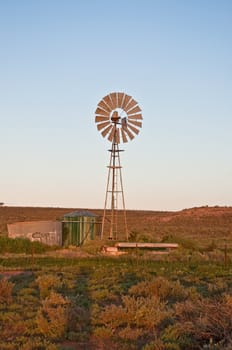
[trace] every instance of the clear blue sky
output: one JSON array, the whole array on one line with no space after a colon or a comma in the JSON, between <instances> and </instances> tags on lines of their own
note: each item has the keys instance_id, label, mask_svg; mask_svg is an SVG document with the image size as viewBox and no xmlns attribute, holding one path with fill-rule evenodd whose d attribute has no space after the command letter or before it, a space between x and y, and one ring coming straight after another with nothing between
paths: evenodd
<instances>
[{"instance_id":1,"label":"clear blue sky","mask_svg":"<svg viewBox=\"0 0 232 350\"><path fill-rule=\"evenodd\" d=\"M231 160L232 138L232 1L227 0L59 0L0 0L0 157L1 166L0 181L0 200L9 205L27 205L102 208L104 204L109 142L101 137L94 122L94 113L97 104L103 96L114 91L122 91L134 97L142 108L144 120L140 135L133 141L125 145L122 160L126 208L131 209L174 210L203 205L232 205L232 164Z\"/></svg>"}]
</instances>

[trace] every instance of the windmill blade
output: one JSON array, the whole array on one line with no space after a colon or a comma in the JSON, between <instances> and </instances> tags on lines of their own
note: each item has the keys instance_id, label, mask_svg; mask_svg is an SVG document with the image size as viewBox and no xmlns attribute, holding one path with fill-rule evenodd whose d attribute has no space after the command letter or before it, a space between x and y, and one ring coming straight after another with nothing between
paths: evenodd
<instances>
[{"instance_id":1,"label":"windmill blade","mask_svg":"<svg viewBox=\"0 0 232 350\"><path fill-rule=\"evenodd\" d=\"M128 128L123 128L123 129L129 137L131 141L134 137L135 137Z\"/></svg>"},{"instance_id":2,"label":"windmill blade","mask_svg":"<svg viewBox=\"0 0 232 350\"><path fill-rule=\"evenodd\" d=\"M110 125L105 129L101 132L101 133L103 137L107 137L105 136L110 132L113 127L114 126Z\"/></svg>"},{"instance_id":3,"label":"windmill blade","mask_svg":"<svg viewBox=\"0 0 232 350\"><path fill-rule=\"evenodd\" d=\"M120 135L118 127L115 131L115 141L118 145L120 142Z\"/></svg>"},{"instance_id":4,"label":"windmill blade","mask_svg":"<svg viewBox=\"0 0 232 350\"><path fill-rule=\"evenodd\" d=\"M128 119L143 119L142 116L142 114L128 114Z\"/></svg>"},{"instance_id":5,"label":"windmill blade","mask_svg":"<svg viewBox=\"0 0 232 350\"><path fill-rule=\"evenodd\" d=\"M121 128L121 134L123 142L123 143L127 143L128 141L126 135L126 134L123 128Z\"/></svg>"},{"instance_id":6,"label":"windmill blade","mask_svg":"<svg viewBox=\"0 0 232 350\"><path fill-rule=\"evenodd\" d=\"M126 107L132 98L131 96L125 94L122 106L121 108L125 110Z\"/></svg>"},{"instance_id":7,"label":"windmill blade","mask_svg":"<svg viewBox=\"0 0 232 350\"><path fill-rule=\"evenodd\" d=\"M101 100L98 105L98 107L99 107L105 110L106 111L111 112L111 110L103 100Z\"/></svg>"},{"instance_id":8,"label":"windmill blade","mask_svg":"<svg viewBox=\"0 0 232 350\"><path fill-rule=\"evenodd\" d=\"M97 128L99 131L106 127L106 126L110 125L110 121L106 121L108 122L99 123L97 126Z\"/></svg>"},{"instance_id":9,"label":"windmill blade","mask_svg":"<svg viewBox=\"0 0 232 350\"><path fill-rule=\"evenodd\" d=\"M141 110L139 106L137 105L136 107L129 111L128 116L130 112L131 115L132 114L138 113L142 111Z\"/></svg>"},{"instance_id":10,"label":"windmill blade","mask_svg":"<svg viewBox=\"0 0 232 350\"><path fill-rule=\"evenodd\" d=\"M119 91L118 96L118 108L122 108L124 98L125 94L124 93L120 93Z\"/></svg>"},{"instance_id":11,"label":"windmill blade","mask_svg":"<svg viewBox=\"0 0 232 350\"><path fill-rule=\"evenodd\" d=\"M123 109L127 112L138 104L134 99L131 99L127 106L125 106L127 107Z\"/></svg>"},{"instance_id":12,"label":"windmill blade","mask_svg":"<svg viewBox=\"0 0 232 350\"><path fill-rule=\"evenodd\" d=\"M98 107L95 112L95 114L100 115L106 116L109 117L109 112L106 111Z\"/></svg>"},{"instance_id":13,"label":"windmill blade","mask_svg":"<svg viewBox=\"0 0 232 350\"><path fill-rule=\"evenodd\" d=\"M95 120L96 123L105 121L109 120L109 118L104 116L97 116L96 115Z\"/></svg>"},{"instance_id":14,"label":"windmill blade","mask_svg":"<svg viewBox=\"0 0 232 350\"><path fill-rule=\"evenodd\" d=\"M110 109L111 110L115 109L114 108L111 100L110 95L108 95L104 97L103 100L107 105Z\"/></svg>"},{"instance_id":15,"label":"windmill blade","mask_svg":"<svg viewBox=\"0 0 232 350\"><path fill-rule=\"evenodd\" d=\"M112 142L115 136L116 126L113 126L113 127L109 135L108 139L111 143Z\"/></svg>"},{"instance_id":16,"label":"windmill blade","mask_svg":"<svg viewBox=\"0 0 232 350\"><path fill-rule=\"evenodd\" d=\"M118 107L118 103L117 99L118 101L117 97L117 93L111 93L110 96L112 103L113 109L117 108Z\"/></svg>"},{"instance_id":17,"label":"windmill blade","mask_svg":"<svg viewBox=\"0 0 232 350\"><path fill-rule=\"evenodd\" d=\"M130 120L128 117L128 123L135 125L135 126L142 127L142 122L134 121L136 120Z\"/></svg>"},{"instance_id":18,"label":"windmill blade","mask_svg":"<svg viewBox=\"0 0 232 350\"><path fill-rule=\"evenodd\" d=\"M131 130L136 134L137 134L139 133L139 129L136 128L128 123L127 126L130 130Z\"/></svg>"}]
</instances>

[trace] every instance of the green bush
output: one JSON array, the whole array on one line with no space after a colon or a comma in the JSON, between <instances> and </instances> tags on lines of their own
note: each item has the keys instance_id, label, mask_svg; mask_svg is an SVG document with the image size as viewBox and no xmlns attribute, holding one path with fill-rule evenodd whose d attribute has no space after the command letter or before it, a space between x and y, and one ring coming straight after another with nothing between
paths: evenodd
<instances>
[{"instance_id":1,"label":"green bush","mask_svg":"<svg viewBox=\"0 0 232 350\"><path fill-rule=\"evenodd\" d=\"M178 235L167 234L169 235L165 235L162 239L162 242L167 243L177 243L183 248L194 251L197 250L201 249L196 241L190 238L177 236Z\"/></svg>"},{"instance_id":2,"label":"green bush","mask_svg":"<svg viewBox=\"0 0 232 350\"><path fill-rule=\"evenodd\" d=\"M17 253L32 254L36 253L38 254L46 252L47 250L51 250L51 247L48 246L42 243L37 241L33 241L33 242L28 239L24 238L16 238L14 239L6 237L0 237L0 252L1 254L8 253Z\"/></svg>"}]
</instances>

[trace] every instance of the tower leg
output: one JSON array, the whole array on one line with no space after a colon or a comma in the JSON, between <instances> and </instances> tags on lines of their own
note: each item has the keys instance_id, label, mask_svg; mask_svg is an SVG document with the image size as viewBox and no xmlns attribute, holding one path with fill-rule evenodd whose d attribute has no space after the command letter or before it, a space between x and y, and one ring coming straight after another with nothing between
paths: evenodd
<instances>
[{"instance_id":1,"label":"tower leg","mask_svg":"<svg viewBox=\"0 0 232 350\"><path fill-rule=\"evenodd\" d=\"M128 231L126 214L124 194L122 180L122 167L120 161L120 152L123 150L120 150L118 144L113 141L111 149L109 151L111 152L110 161L108 168L107 186L106 191L104 209L102 223L101 239L103 239L105 234L106 229L108 232L108 238L112 240L113 239L118 239L119 229L125 233L125 237L128 241ZM123 220L119 222L120 216L119 214L123 214ZM119 209L119 196L121 196L121 206ZM122 227L124 223L124 230Z\"/></svg>"}]
</instances>

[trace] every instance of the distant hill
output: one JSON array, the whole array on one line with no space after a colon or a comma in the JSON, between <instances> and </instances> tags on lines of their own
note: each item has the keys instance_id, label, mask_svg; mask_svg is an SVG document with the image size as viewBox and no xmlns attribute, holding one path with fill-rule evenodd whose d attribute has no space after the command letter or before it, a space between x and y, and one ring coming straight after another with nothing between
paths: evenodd
<instances>
[{"instance_id":1,"label":"distant hill","mask_svg":"<svg viewBox=\"0 0 232 350\"><path fill-rule=\"evenodd\" d=\"M139 239L160 241L166 239L175 239L176 237L189 238L203 242L205 245L213 241L211 240L224 240L222 239L232 240L232 207L221 207L217 206L213 207L204 206L202 207L191 208L178 211L167 211L127 210L128 228L130 233ZM77 210L88 210L100 216L104 213L101 209L78 208L56 208L34 207L16 207L0 206L0 234L7 234L7 224L19 221L50 220L58 220L68 213Z\"/></svg>"}]
</instances>

